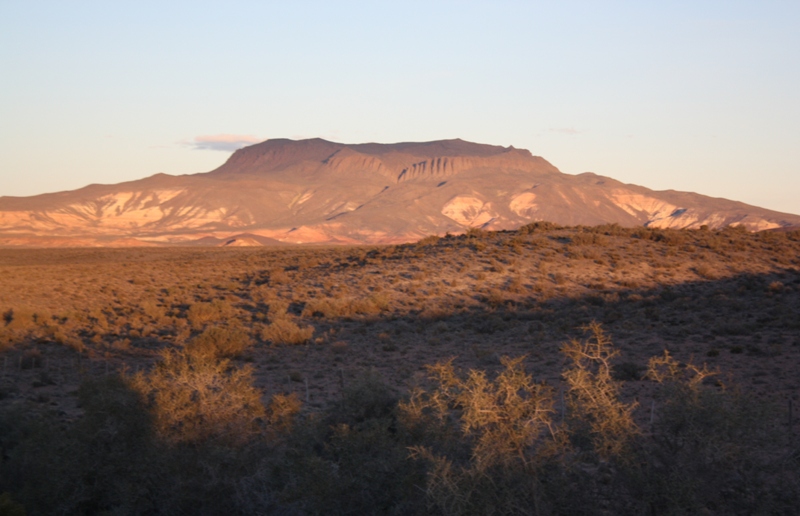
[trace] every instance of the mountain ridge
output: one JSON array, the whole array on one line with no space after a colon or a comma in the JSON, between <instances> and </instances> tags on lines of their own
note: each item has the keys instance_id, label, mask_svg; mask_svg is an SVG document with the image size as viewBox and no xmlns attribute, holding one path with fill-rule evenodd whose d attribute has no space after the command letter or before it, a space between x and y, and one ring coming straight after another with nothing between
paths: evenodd
<instances>
[{"instance_id":1,"label":"mountain ridge","mask_svg":"<svg viewBox=\"0 0 800 516\"><path fill-rule=\"evenodd\" d=\"M274 139L239 149L221 166L209 172L176 176L162 173L118 184L87 186L73 191L49 193L30 197L0 197L0 245L39 245L47 239L73 240L81 245L106 245L110 241L159 245L181 245L197 241L218 242L244 234L256 236L237 240L255 245L263 238L285 243L324 243L375 244L413 241L429 234L460 233L471 227L512 229L533 221L546 220L565 225L591 225L605 223L672 228L722 227L741 224L754 231L800 225L800 216L772 211L733 201L673 190L655 191L589 172L576 175L564 174L546 160L523 149L473 143L458 139L421 142L342 144L317 138L305 140Z\"/></svg>"}]
</instances>

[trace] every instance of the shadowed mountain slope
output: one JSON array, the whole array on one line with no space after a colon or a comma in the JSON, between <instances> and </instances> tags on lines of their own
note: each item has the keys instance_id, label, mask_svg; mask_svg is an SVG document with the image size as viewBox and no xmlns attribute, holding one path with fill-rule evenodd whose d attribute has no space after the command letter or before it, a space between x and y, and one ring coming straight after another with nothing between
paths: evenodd
<instances>
[{"instance_id":1,"label":"shadowed mountain slope","mask_svg":"<svg viewBox=\"0 0 800 516\"><path fill-rule=\"evenodd\" d=\"M466 142L460 139L418 143L376 144L341 144L319 139L300 140L275 139L238 150L219 168L208 173L180 176L159 174L140 180L112 185L91 185L78 190L22 198L0 197L0 245L126 245L222 242L242 234L249 234L239 245L262 245L266 242L307 243L394 243L416 240L425 235L463 232L466 228L509 229L534 221L547 220L566 225L613 223L676 228L708 226L712 228L741 224L754 231L800 225L800 217L691 193L671 191L658 192L590 173L568 175L526 150Z\"/></svg>"}]
</instances>

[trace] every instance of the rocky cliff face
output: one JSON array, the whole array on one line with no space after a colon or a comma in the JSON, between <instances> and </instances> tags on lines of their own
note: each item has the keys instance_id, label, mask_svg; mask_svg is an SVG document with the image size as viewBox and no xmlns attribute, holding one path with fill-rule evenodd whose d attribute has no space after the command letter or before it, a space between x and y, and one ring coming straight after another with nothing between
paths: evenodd
<instances>
[{"instance_id":1,"label":"rocky cliff face","mask_svg":"<svg viewBox=\"0 0 800 516\"><path fill-rule=\"evenodd\" d=\"M524 150L452 140L418 143L344 145L319 139L296 141L280 139L268 141L236 151L222 167L208 173L185 176L158 175L118 185L92 185L79 190L22 198L0 197L0 245L169 245L236 241L238 246L271 243L394 243L415 240L428 234L457 233L476 226L492 229L510 229L532 221L545 220L567 225L609 223L675 228L719 227L742 224L752 231L800 225L800 216L774 212L740 203L683 192L657 192L590 173L575 176L563 174L545 160Z\"/></svg>"}]
</instances>

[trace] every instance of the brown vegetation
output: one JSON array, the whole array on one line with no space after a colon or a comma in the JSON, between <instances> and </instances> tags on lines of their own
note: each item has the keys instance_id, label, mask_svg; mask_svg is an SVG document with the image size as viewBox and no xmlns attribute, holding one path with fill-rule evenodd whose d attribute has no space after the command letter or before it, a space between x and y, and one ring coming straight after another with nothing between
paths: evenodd
<instances>
[{"instance_id":1,"label":"brown vegetation","mask_svg":"<svg viewBox=\"0 0 800 516\"><path fill-rule=\"evenodd\" d=\"M739 229L678 231L610 226L565 228L539 222L510 232L471 231L466 235L429 238L417 244L385 247L193 250L0 250L0 505L25 508L30 513L362 513L433 514L500 513L542 514L599 512L632 514L711 513L790 513L800 499L796 417L800 350L800 232L748 233Z\"/></svg>"}]
</instances>

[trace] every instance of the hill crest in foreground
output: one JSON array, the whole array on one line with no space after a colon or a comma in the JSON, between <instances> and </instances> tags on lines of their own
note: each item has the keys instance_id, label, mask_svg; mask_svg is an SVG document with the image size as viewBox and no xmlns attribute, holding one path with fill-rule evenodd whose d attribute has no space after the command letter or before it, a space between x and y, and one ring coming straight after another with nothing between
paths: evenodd
<instances>
[{"instance_id":1,"label":"hill crest in foreground","mask_svg":"<svg viewBox=\"0 0 800 516\"><path fill-rule=\"evenodd\" d=\"M301 140L273 139L236 151L220 168L207 173L179 176L158 174L144 179L112 185L91 185L78 190L20 198L0 196L0 246L222 245L234 238L242 245L273 245L282 243L373 244L411 242L429 234L460 233L473 226L488 229L512 229L531 222L545 220L567 225L590 225L606 223L663 228L717 228L738 224L755 231L800 226L800 217L726 200L685 192L652 190L591 173L565 175L544 159L522 149L472 143L457 139L427 142L344 144L318 139Z\"/></svg>"}]
</instances>

